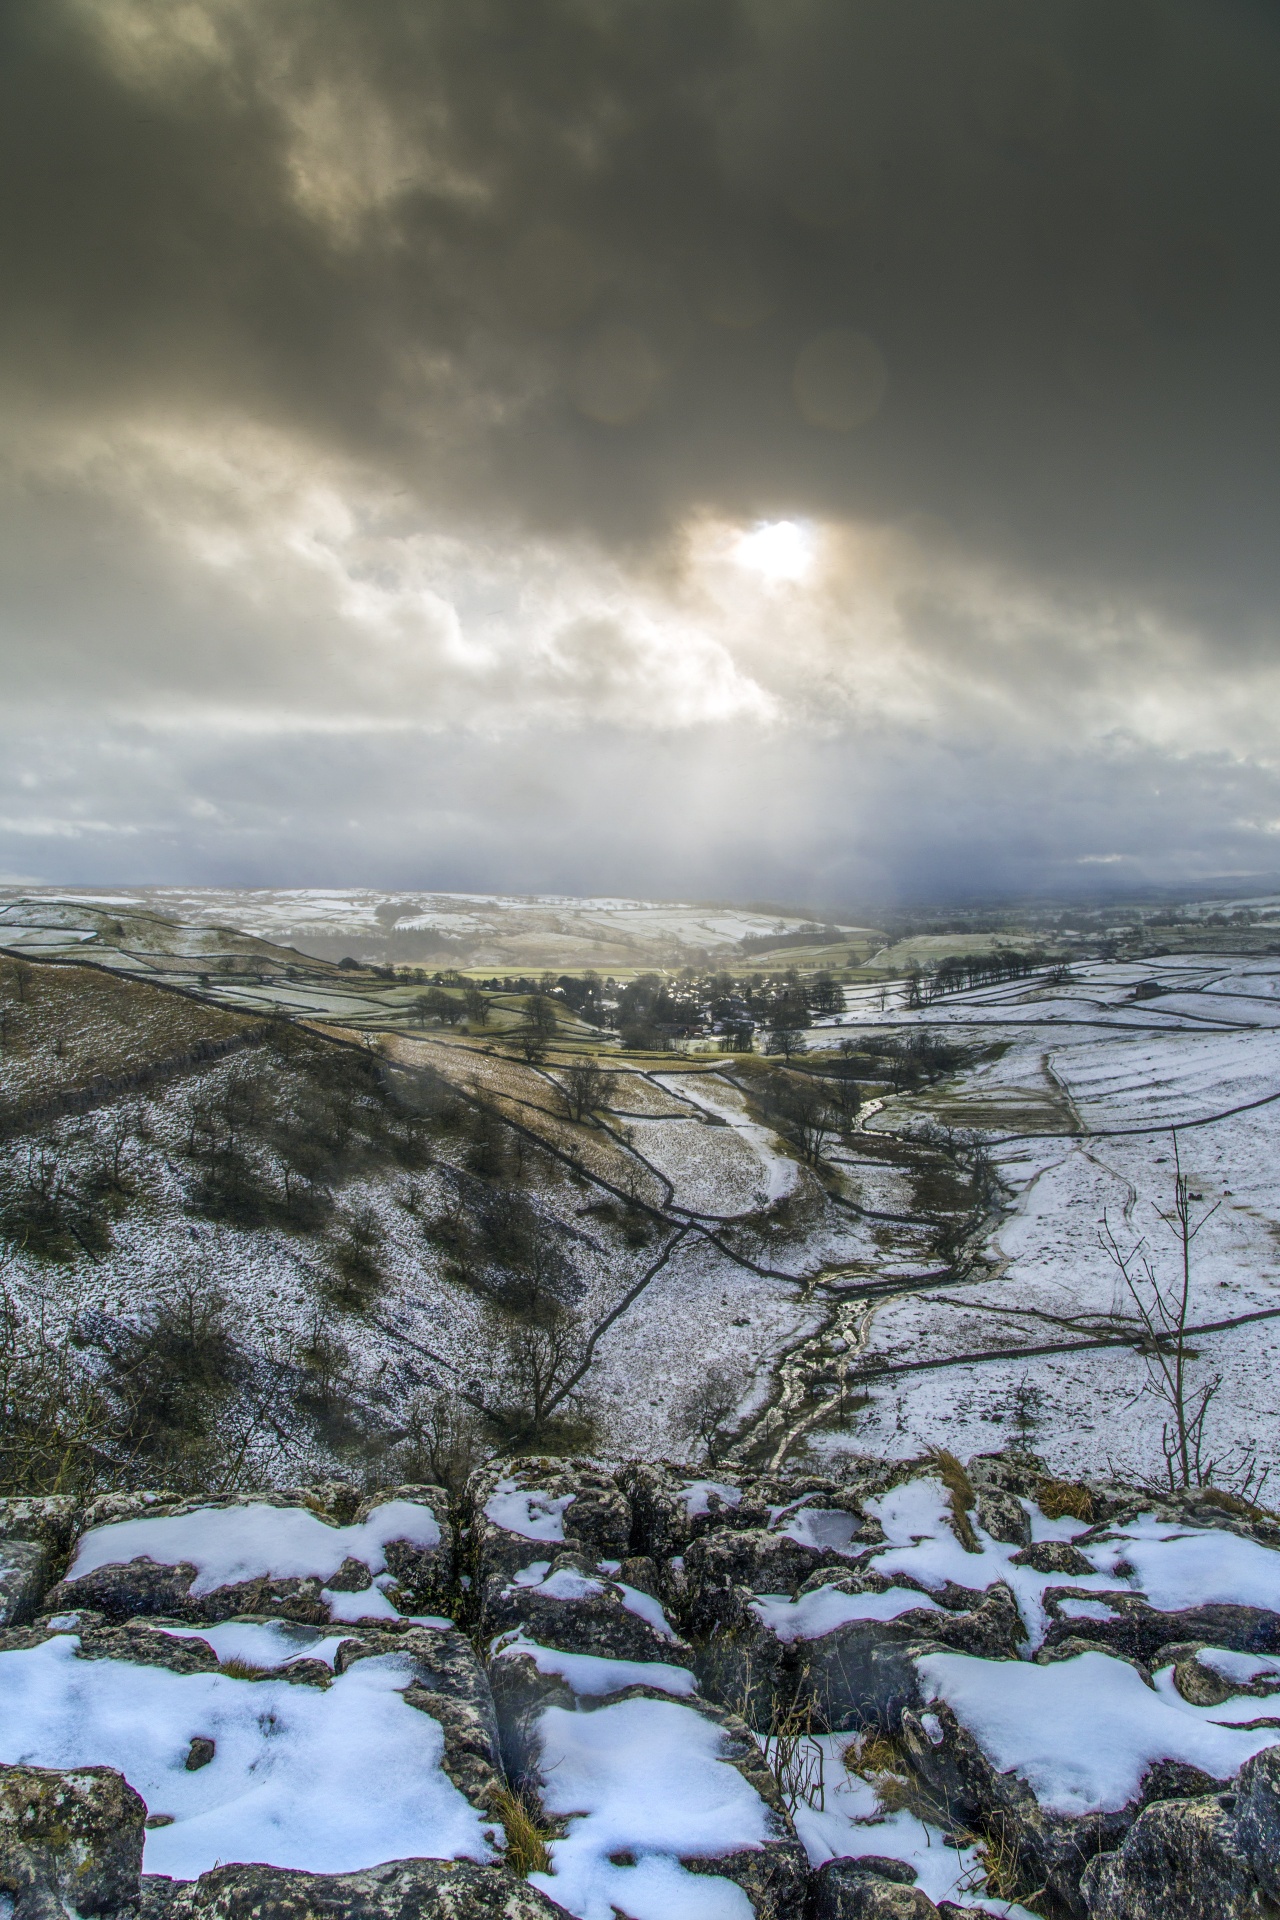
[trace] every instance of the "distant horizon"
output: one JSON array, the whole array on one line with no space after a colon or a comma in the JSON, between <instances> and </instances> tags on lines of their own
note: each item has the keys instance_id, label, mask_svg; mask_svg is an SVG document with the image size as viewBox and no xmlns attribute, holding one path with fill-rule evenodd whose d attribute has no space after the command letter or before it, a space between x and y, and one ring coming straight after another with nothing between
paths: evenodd
<instances>
[{"instance_id":1,"label":"distant horizon","mask_svg":"<svg viewBox=\"0 0 1280 1920\"><path fill-rule=\"evenodd\" d=\"M1225 874L1183 883L1137 883L1108 890L1010 892L1006 894L909 896L814 906L805 902L759 899L628 892L575 893L562 889L530 890L511 887L447 887L415 882L406 884L224 882L51 880L0 875L0 895L27 891L85 897L159 894L372 896L389 898L417 896L481 901L679 907L702 911L734 912L856 930L876 925L870 914L1011 914L1022 908L1043 913L1054 909L1100 911L1110 907L1280 899L1280 874L1241 875Z\"/></svg>"}]
</instances>

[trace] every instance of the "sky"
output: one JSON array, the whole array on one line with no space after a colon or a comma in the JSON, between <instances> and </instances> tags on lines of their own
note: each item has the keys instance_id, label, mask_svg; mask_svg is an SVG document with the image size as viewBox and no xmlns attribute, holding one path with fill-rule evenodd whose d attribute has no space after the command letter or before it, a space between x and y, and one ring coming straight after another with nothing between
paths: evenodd
<instances>
[{"instance_id":1,"label":"sky","mask_svg":"<svg viewBox=\"0 0 1280 1920\"><path fill-rule=\"evenodd\" d=\"M1259 0L130 0L126 0L6 0L0 34L0 880L488 888L842 904L1114 889L1280 871L1280 349L1280 12Z\"/></svg>"}]
</instances>

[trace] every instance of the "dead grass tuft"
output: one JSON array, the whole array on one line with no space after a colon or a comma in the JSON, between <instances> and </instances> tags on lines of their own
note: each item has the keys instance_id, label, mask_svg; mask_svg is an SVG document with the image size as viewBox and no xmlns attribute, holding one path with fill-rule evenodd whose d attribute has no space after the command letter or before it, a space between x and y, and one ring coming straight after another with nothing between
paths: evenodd
<instances>
[{"instance_id":1,"label":"dead grass tuft","mask_svg":"<svg viewBox=\"0 0 1280 1920\"><path fill-rule=\"evenodd\" d=\"M1071 1517L1091 1522L1094 1516L1092 1498L1087 1488L1077 1483L1047 1478L1039 1484L1036 1496L1037 1504L1048 1519Z\"/></svg>"},{"instance_id":2,"label":"dead grass tuft","mask_svg":"<svg viewBox=\"0 0 1280 1920\"><path fill-rule=\"evenodd\" d=\"M495 1790L490 1801L491 1816L502 1824L506 1838L504 1857L506 1865L522 1878L533 1872L550 1872L552 1863L547 1841L555 1836L553 1830L543 1825L524 1797L504 1785Z\"/></svg>"},{"instance_id":3,"label":"dead grass tuft","mask_svg":"<svg viewBox=\"0 0 1280 1920\"><path fill-rule=\"evenodd\" d=\"M847 1770L870 1782L883 1775L903 1775L906 1763L899 1745L889 1735L873 1730L856 1736L842 1752L842 1761Z\"/></svg>"},{"instance_id":4,"label":"dead grass tuft","mask_svg":"<svg viewBox=\"0 0 1280 1920\"><path fill-rule=\"evenodd\" d=\"M947 1491L953 1528L964 1550L975 1554L980 1553L981 1549L969 1517L969 1511L976 1506L976 1493L967 1473L960 1461L946 1449L936 1448L930 1450L929 1459Z\"/></svg>"}]
</instances>

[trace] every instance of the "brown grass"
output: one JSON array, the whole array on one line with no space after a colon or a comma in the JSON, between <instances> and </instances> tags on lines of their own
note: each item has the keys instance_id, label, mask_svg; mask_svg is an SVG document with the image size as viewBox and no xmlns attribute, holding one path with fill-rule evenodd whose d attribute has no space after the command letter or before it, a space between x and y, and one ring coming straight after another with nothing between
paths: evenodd
<instances>
[{"instance_id":1,"label":"brown grass","mask_svg":"<svg viewBox=\"0 0 1280 1920\"><path fill-rule=\"evenodd\" d=\"M930 1449L929 1459L947 1491L953 1528L964 1550L975 1554L981 1550L968 1513L976 1504L976 1494L965 1468L954 1455L945 1449Z\"/></svg>"},{"instance_id":2,"label":"brown grass","mask_svg":"<svg viewBox=\"0 0 1280 1920\"><path fill-rule=\"evenodd\" d=\"M0 1104L19 1108L81 1087L102 1076L114 1078L189 1054L202 1041L219 1041L261 1025L256 1019L228 1012L146 982L122 978L92 966L0 959L0 1007L4 1014L4 1036L0 1051Z\"/></svg>"},{"instance_id":3,"label":"brown grass","mask_svg":"<svg viewBox=\"0 0 1280 1920\"><path fill-rule=\"evenodd\" d=\"M902 1775L905 1764L901 1749L891 1737L878 1731L871 1731L855 1737L842 1752L841 1757L846 1769L869 1781L883 1775Z\"/></svg>"},{"instance_id":4,"label":"brown grass","mask_svg":"<svg viewBox=\"0 0 1280 1920\"><path fill-rule=\"evenodd\" d=\"M552 1863L547 1843L554 1835L553 1831L540 1822L535 1812L523 1797L504 1785L494 1791L490 1801L490 1814L503 1825L506 1838L504 1853L505 1864L522 1878L535 1871L550 1872Z\"/></svg>"},{"instance_id":5,"label":"brown grass","mask_svg":"<svg viewBox=\"0 0 1280 1920\"><path fill-rule=\"evenodd\" d=\"M1043 1514L1050 1519L1070 1517L1091 1522L1094 1516L1092 1498L1087 1488L1077 1483L1053 1479L1048 1479L1041 1482L1037 1490L1036 1500Z\"/></svg>"}]
</instances>

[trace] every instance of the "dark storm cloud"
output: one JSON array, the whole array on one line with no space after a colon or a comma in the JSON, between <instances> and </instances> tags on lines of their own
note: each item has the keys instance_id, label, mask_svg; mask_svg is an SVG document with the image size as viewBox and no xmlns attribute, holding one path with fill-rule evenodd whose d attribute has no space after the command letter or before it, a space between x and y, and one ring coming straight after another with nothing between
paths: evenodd
<instances>
[{"instance_id":1,"label":"dark storm cloud","mask_svg":"<svg viewBox=\"0 0 1280 1920\"><path fill-rule=\"evenodd\" d=\"M423 4L423 0L278 0L271 6L32 0L6 9L2 154L7 379L47 405L222 400L389 463L428 500L509 506L544 526L586 526L621 541L659 532L695 503L727 510L942 516L967 540L1043 567L1186 593L1246 635L1276 587L1275 478L1280 26L1266 7L1136 0L891 0L788 4L703 0ZM850 333L881 358L883 376L840 361Z\"/></svg>"},{"instance_id":2,"label":"dark storm cloud","mask_svg":"<svg viewBox=\"0 0 1280 1920\"><path fill-rule=\"evenodd\" d=\"M690 742L603 728L584 738L551 732L513 754L507 742L446 736L293 733L270 743L188 729L176 738L125 725L83 732L64 727L0 738L0 828L6 851L0 882L19 875L59 883L143 884L191 874L208 885L341 884L353 874L364 885L784 901L820 910L1009 893L1095 896L1150 882L1180 885L1230 874L1274 882L1280 866L1280 776L1220 754L1196 755L1171 777L1167 760L1151 750L1084 753L1005 745L977 755L925 738L909 744L868 734L812 744L799 756L785 743L736 728L703 730Z\"/></svg>"},{"instance_id":3,"label":"dark storm cloud","mask_svg":"<svg viewBox=\"0 0 1280 1920\"><path fill-rule=\"evenodd\" d=\"M1268 867L1280 806L1275 728L1280 412L1280 15L1242 0L145 0L12 0L0 13L0 570L0 674L16 718L3 752L0 856L10 870L76 877L587 887L802 897ZM813 574L770 583L731 557L744 528L778 517L813 523Z\"/></svg>"}]
</instances>

